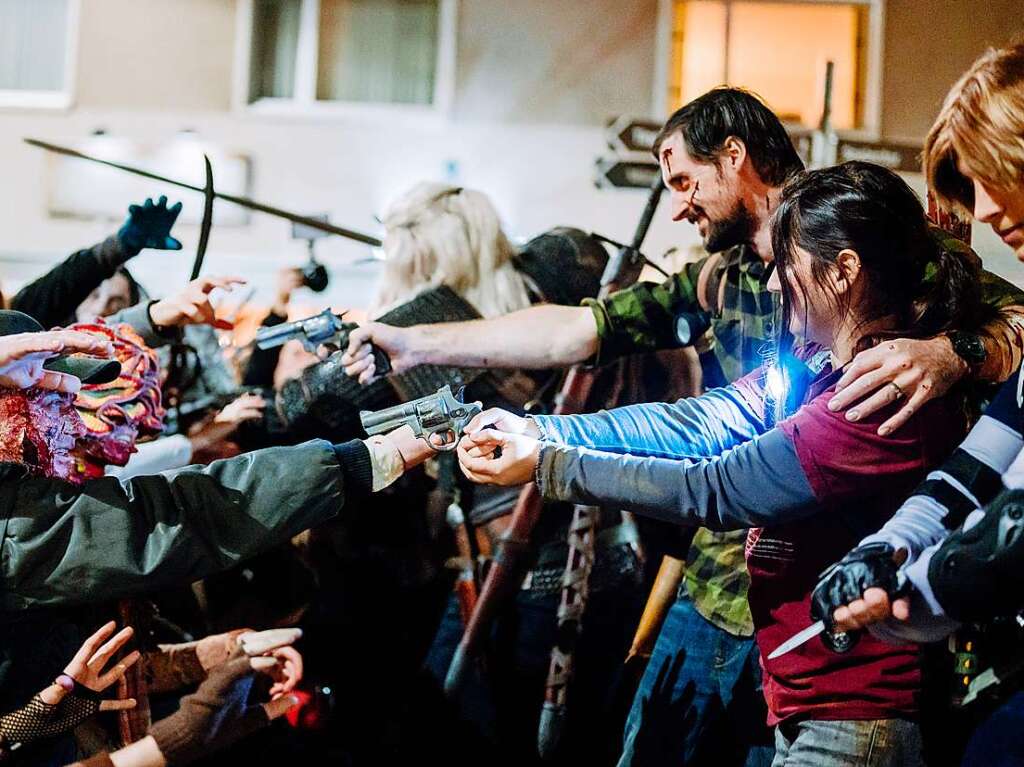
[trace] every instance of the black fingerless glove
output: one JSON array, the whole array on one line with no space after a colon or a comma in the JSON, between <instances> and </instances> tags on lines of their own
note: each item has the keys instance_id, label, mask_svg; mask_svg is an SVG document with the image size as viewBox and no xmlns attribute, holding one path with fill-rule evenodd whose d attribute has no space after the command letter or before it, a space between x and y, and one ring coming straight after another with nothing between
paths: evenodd
<instances>
[{"instance_id":1,"label":"black fingerless glove","mask_svg":"<svg viewBox=\"0 0 1024 767\"><path fill-rule=\"evenodd\" d=\"M819 581L811 594L811 615L816 620L822 620L830 630L834 628L833 617L835 610L861 598L868 588L882 588L892 598L899 594L898 572L900 568L895 559L895 550L889 543L867 543L854 549L841 560L824 571L819 577Z\"/></svg>"}]
</instances>

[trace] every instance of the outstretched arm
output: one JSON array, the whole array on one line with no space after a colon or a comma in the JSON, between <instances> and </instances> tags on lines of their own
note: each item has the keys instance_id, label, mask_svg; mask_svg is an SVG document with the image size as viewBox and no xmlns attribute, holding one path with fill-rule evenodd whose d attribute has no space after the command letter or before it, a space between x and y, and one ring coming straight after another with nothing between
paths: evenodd
<instances>
[{"instance_id":1,"label":"outstretched arm","mask_svg":"<svg viewBox=\"0 0 1024 767\"><path fill-rule=\"evenodd\" d=\"M510 434L522 434L556 444L594 449L610 453L680 459L685 458L695 459L716 456L762 433L766 425L757 405L759 371L734 385L672 403L647 403L580 415L523 417L498 408L491 408L477 415L467 426L466 433L473 434L489 427Z\"/></svg>"},{"instance_id":2,"label":"outstretched arm","mask_svg":"<svg viewBox=\"0 0 1024 767\"><path fill-rule=\"evenodd\" d=\"M545 498L621 508L665 521L688 526L699 525L714 530L729 530L783 523L807 517L817 510L815 496L791 444L781 432L773 431L756 441L747 442L721 456L693 461L611 454L580 448L545 445L540 451L536 474L538 486Z\"/></svg>"},{"instance_id":3,"label":"outstretched arm","mask_svg":"<svg viewBox=\"0 0 1024 767\"><path fill-rule=\"evenodd\" d=\"M591 414L533 417L541 439L562 445L584 447L607 452L670 458L705 458L715 456L752 439L766 430L762 406L759 410L755 393L756 382L760 375L758 371L734 385L710 391L699 397L686 398L673 403L648 403L623 407ZM486 419L477 418L480 425L486 425Z\"/></svg>"},{"instance_id":4,"label":"outstretched arm","mask_svg":"<svg viewBox=\"0 0 1024 767\"><path fill-rule=\"evenodd\" d=\"M193 466L120 482L108 477L77 487L49 478L10 479L0 486L7 517L2 547L2 571L5 587L0 603L7 609L76 604L119 597L199 578L218 572L358 505L374 490L380 489L433 453L405 427L383 437L334 445L324 441L312 441L296 447L259 450L203 467Z\"/></svg>"},{"instance_id":5,"label":"outstretched arm","mask_svg":"<svg viewBox=\"0 0 1024 767\"><path fill-rule=\"evenodd\" d=\"M718 530L781 524L811 515L825 503L884 492L897 493L916 477L942 448L941 440L918 428L903 437L883 439L874 434L877 423L851 424L828 410L820 396L777 427L718 456L692 461L622 455L540 442L534 438L484 429L467 435L459 445L459 457L464 472L474 481L504 485L521 484L534 478L546 498L589 504L615 506L679 524L703 526ZM948 423L948 412L931 414L937 423Z\"/></svg>"},{"instance_id":6,"label":"outstretched arm","mask_svg":"<svg viewBox=\"0 0 1024 767\"><path fill-rule=\"evenodd\" d=\"M681 346L675 331L678 314L705 311L697 296L697 279L708 258L692 263L663 283L639 283L600 300L588 299L579 307L544 304L492 319L416 326L401 329L374 322L353 331L344 361L347 373L365 384L375 376L370 342L388 354L395 372L402 372L421 363L469 367L542 369L562 367L592 359L604 363L619 356Z\"/></svg>"},{"instance_id":7,"label":"outstretched arm","mask_svg":"<svg viewBox=\"0 0 1024 767\"><path fill-rule=\"evenodd\" d=\"M352 332L348 349L342 359L347 374L366 384L376 375L370 344L374 344L388 354L394 371L399 373L421 364L430 364L467 367L543 369L567 366L593 356L598 346L597 330L593 314L589 308L543 304L496 318L447 323L440 323L400 328L376 322L363 325Z\"/></svg>"}]
</instances>

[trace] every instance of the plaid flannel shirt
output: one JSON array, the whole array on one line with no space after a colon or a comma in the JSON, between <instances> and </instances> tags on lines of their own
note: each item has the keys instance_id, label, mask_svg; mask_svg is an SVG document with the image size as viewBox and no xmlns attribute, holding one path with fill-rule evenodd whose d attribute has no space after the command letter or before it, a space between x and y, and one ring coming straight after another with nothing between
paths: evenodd
<instances>
[{"instance_id":1,"label":"plaid flannel shirt","mask_svg":"<svg viewBox=\"0 0 1024 767\"><path fill-rule=\"evenodd\" d=\"M596 362L603 363L619 356L681 346L676 335L676 319L680 314L703 312L697 294L711 292L710 330L702 341L702 361L707 381L722 376L730 382L759 367L770 348L780 314L778 298L763 285L764 263L748 246L742 245L720 254L700 258L661 284L639 283L599 301L590 298L583 303L594 311L600 344ZM715 625L739 637L754 634L747 598L749 582L744 556L745 531L714 533L700 528L693 539L687 559L684 584L698 612ZM982 285L985 302L999 310L1000 318L985 328L982 336L988 355L976 378L990 383L1005 380L1020 364L1024 351L1024 292L994 274L983 272ZM969 246L935 226L931 232L943 249L963 252L978 260Z\"/></svg>"}]
</instances>

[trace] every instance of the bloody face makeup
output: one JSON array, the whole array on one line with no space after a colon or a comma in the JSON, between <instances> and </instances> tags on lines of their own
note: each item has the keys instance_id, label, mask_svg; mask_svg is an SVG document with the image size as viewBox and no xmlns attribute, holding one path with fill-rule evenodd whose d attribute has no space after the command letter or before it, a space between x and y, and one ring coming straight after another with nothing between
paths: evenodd
<instances>
[{"instance_id":1,"label":"bloody face makeup","mask_svg":"<svg viewBox=\"0 0 1024 767\"><path fill-rule=\"evenodd\" d=\"M70 454L77 442L86 432L85 426L73 404L74 395L32 388L24 390L6 389L0 390L0 461L22 464L34 475L60 478L74 481L76 459Z\"/></svg>"},{"instance_id":2,"label":"bloody face makeup","mask_svg":"<svg viewBox=\"0 0 1024 767\"><path fill-rule=\"evenodd\" d=\"M70 329L104 336L112 342L115 357L122 365L121 375L110 383L84 385L75 400L75 407L85 426L85 432L73 452L76 458L76 472L80 481L102 476L106 465L124 466L134 451L137 438L161 433L164 413L159 383L159 365L156 355L127 324L114 327L98 322L75 324Z\"/></svg>"}]
</instances>

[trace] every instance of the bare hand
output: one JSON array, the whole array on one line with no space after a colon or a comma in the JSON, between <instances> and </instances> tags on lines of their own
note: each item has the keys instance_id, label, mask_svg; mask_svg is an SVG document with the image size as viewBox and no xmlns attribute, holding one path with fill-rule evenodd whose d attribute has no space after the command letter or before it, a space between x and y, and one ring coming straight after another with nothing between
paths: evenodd
<instances>
[{"instance_id":1,"label":"bare hand","mask_svg":"<svg viewBox=\"0 0 1024 767\"><path fill-rule=\"evenodd\" d=\"M275 700L293 691L303 677L303 660L301 655L292 645L302 637L302 630L297 628L282 628L254 632L250 631L232 632L233 641L248 656L254 661L252 668L270 676L275 681L270 691L271 699Z\"/></svg>"},{"instance_id":2,"label":"bare hand","mask_svg":"<svg viewBox=\"0 0 1024 767\"><path fill-rule=\"evenodd\" d=\"M252 631L244 631L236 636L237 643L246 655L253 657L266 654L278 648L292 645L302 637L302 630L298 628L280 628L264 630L258 632Z\"/></svg>"},{"instance_id":3,"label":"bare hand","mask_svg":"<svg viewBox=\"0 0 1024 767\"><path fill-rule=\"evenodd\" d=\"M105 357L112 355L112 347L109 340L85 332L66 330L56 330L47 332L21 333L0 338L0 386L19 389L35 387L62 392L75 393L81 388L81 382L74 376L43 369L45 361L59 354L82 353Z\"/></svg>"},{"instance_id":4,"label":"bare hand","mask_svg":"<svg viewBox=\"0 0 1024 767\"><path fill-rule=\"evenodd\" d=\"M207 419L193 427L188 434L188 438L192 445L193 455L203 452L213 451L236 432L240 424L246 421L259 420L267 403L260 395L248 393L242 395L220 411L211 419Z\"/></svg>"},{"instance_id":5,"label":"bare hand","mask_svg":"<svg viewBox=\"0 0 1024 767\"><path fill-rule=\"evenodd\" d=\"M151 305L149 311L152 322L157 328L180 327L188 325L209 325L217 329L228 330L234 329L233 323L216 317L214 308L210 301L209 294L215 289L220 288L229 291L232 287L245 284L245 280L237 277L202 277L188 284L182 292L175 296L166 298Z\"/></svg>"},{"instance_id":6,"label":"bare hand","mask_svg":"<svg viewBox=\"0 0 1024 767\"><path fill-rule=\"evenodd\" d=\"M847 410L846 418L851 421L861 420L899 399L906 399L901 409L878 428L877 433L884 437L900 427L929 400L943 395L969 371L966 363L953 351L951 343L945 335L930 339L900 339L884 342L857 355L836 385L836 394L828 403L831 411Z\"/></svg>"},{"instance_id":7,"label":"bare hand","mask_svg":"<svg viewBox=\"0 0 1024 767\"><path fill-rule=\"evenodd\" d=\"M836 630L841 631L847 631L866 628L870 625L884 621L890 617L894 617L898 620L905 621L909 618L909 600L904 597L898 598L890 604L890 600L885 590L880 588L869 588L864 593L863 597L835 610L833 614Z\"/></svg>"},{"instance_id":8,"label":"bare hand","mask_svg":"<svg viewBox=\"0 0 1024 767\"><path fill-rule=\"evenodd\" d=\"M491 484L503 486L516 486L532 481L538 462L542 443L535 438L521 434L511 434L488 428L465 435L459 443L457 453L462 471L470 480L479 484Z\"/></svg>"},{"instance_id":9,"label":"bare hand","mask_svg":"<svg viewBox=\"0 0 1024 767\"><path fill-rule=\"evenodd\" d=\"M270 656L275 662L274 667L268 672L274 681L269 692L271 700L276 700L293 691L302 680L304 671L302 655L293 647L287 646L272 650Z\"/></svg>"},{"instance_id":10,"label":"bare hand","mask_svg":"<svg viewBox=\"0 0 1024 767\"><path fill-rule=\"evenodd\" d=\"M440 447L439 443L432 447L423 439L414 435L412 428L407 425L404 425L380 437L382 440L396 448L402 459L405 471L414 468L435 455Z\"/></svg>"},{"instance_id":11,"label":"bare hand","mask_svg":"<svg viewBox=\"0 0 1024 767\"><path fill-rule=\"evenodd\" d=\"M133 629L127 626L115 635L116 623L111 620L88 638L64 670L64 674L68 675L76 682L94 692L102 692L122 678L130 667L140 659L139 651L134 651L119 661L109 671L103 671L107 664L133 636ZM52 703L58 702L69 692L55 683L42 692L43 702ZM106 700L100 702L100 710L121 710L135 707L135 700Z\"/></svg>"},{"instance_id":12,"label":"bare hand","mask_svg":"<svg viewBox=\"0 0 1024 767\"><path fill-rule=\"evenodd\" d=\"M348 347L341 359L347 375L358 379L359 384L367 384L374 380L376 372L371 343L386 353L390 360L393 373L401 373L421 363L411 345L414 329L395 327L381 323L371 322L360 326L351 332Z\"/></svg>"},{"instance_id":13,"label":"bare hand","mask_svg":"<svg viewBox=\"0 0 1024 767\"><path fill-rule=\"evenodd\" d=\"M254 393L246 393L237 398L222 409L214 418L214 422L220 424L228 424L236 427L243 422L260 419L266 406L266 402L261 395Z\"/></svg>"},{"instance_id":14,"label":"bare hand","mask_svg":"<svg viewBox=\"0 0 1024 767\"><path fill-rule=\"evenodd\" d=\"M488 408L470 420L465 429L465 434L471 434L487 427L492 427L498 431L510 434L524 435L539 439L541 435L535 421L500 408Z\"/></svg>"}]
</instances>

